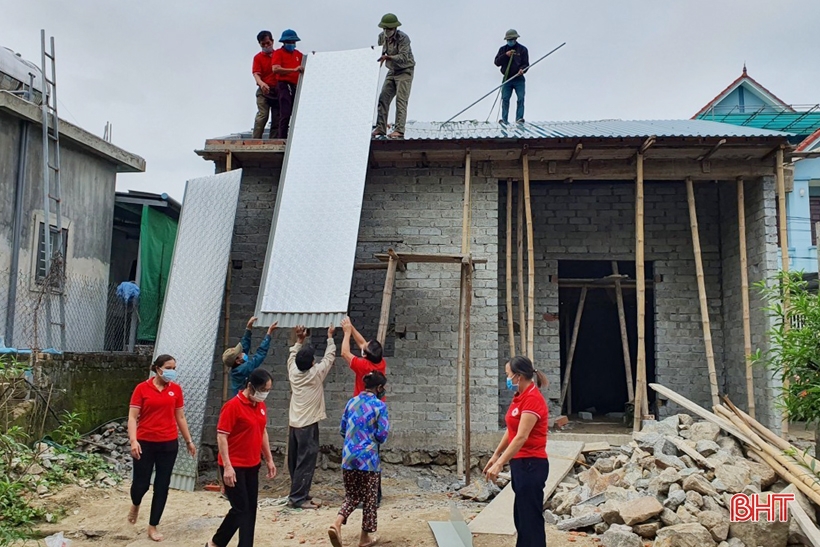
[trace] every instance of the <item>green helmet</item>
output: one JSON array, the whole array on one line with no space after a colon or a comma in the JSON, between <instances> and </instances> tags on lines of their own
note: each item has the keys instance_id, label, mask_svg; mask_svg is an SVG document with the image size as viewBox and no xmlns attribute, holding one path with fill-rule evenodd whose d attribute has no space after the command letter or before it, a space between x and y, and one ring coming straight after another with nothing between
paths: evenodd
<instances>
[{"instance_id":1,"label":"green helmet","mask_svg":"<svg viewBox=\"0 0 820 547\"><path fill-rule=\"evenodd\" d=\"M401 25L396 15L391 13L386 13L382 18L379 24L379 28L388 29L395 29Z\"/></svg>"},{"instance_id":2,"label":"green helmet","mask_svg":"<svg viewBox=\"0 0 820 547\"><path fill-rule=\"evenodd\" d=\"M510 29L506 32L505 36L505 40L514 40L520 37L516 30L514 29Z\"/></svg>"}]
</instances>

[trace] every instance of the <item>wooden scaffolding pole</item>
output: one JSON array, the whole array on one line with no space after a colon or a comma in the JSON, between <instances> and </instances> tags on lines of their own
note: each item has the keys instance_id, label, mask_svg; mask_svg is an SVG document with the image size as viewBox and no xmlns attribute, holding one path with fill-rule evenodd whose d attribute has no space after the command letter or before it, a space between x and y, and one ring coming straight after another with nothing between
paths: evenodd
<instances>
[{"instance_id":1,"label":"wooden scaffolding pole","mask_svg":"<svg viewBox=\"0 0 820 547\"><path fill-rule=\"evenodd\" d=\"M508 334L510 352L509 353L509 358L515 357L515 336L514 329L512 289L512 205L513 201L512 194L512 180L508 177L506 188L507 192L506 215L506 265L505 270L506 276L506 307Z\"/></svg>"},{"instance_id":2,"label":"wooden scaffolding pole","mask_svg":"<svg viewBox=\"0 0 820 547\"><path fill-rule=\"evenodd\" d=\"M711 329L703 268L701 247L700 243L695 199L692 178L686 177L686 186L691 232L694 254L703 336L704 341L712 401L713 406L719 405L720 401L711 333Z\"/></svg>"},{"instance_id":3,"label":"wooden scaffolding pole","mask_svg":"<svg viewBox=\"0 0 820 547\"><path fill-rule=\"evenodd\" d=\"M623 294L618 265L618 261L611 261L612 269L615 280L616 300L617 304L622 345L628 397L629 402L634 402L634 391L631 360L626 323Z\"/></svg>"},{"instance_id":4,"label":"wooden scaffolding pole","mask_svg":"<svg viewBox=\"0 0 820 547\"><path fill-rule=\"evenodd\" d=\"M565 373L560 396L559 406L563 412L563 406L567 393L571 377L572 365L580 327L581 320L585 304L588 289L585 285L581 290L580 297L576 313L570 345L566 361Z\"/></svg>"},{"instance_id":5,"label":"wooden scaffolding pole","mask_svg":"<svg viewBox=\"0 0 820 547\"><path fill-rule=\"evenodd\" d=\"M471 320L473 264L470 256L468 255L462 264L462 275L465 285L463 308L464 324L464 361L465 405L465 422L466 426L465 431L465 484L469 486L471 478L471 416L470 375L471 353L470 349L471 341Z\"/></svg>"},{"instance_id":6,"label":"wooden scaffolding pole","mask_svg":"<svg viewBox=\"0 0 820 547\"><path fill-rule=\"evenodd\" d=\"M387 272L383 291L382 302L377 334L377 341L383 346L385 342L388 329L393 290L395 285L396 271L400 261L392 248L388 250L389 258Z\"/></svg>"},{"instance_id":7,"label":"wooden scaffolding pole","mask_svg":"<svg viewBox=\"0 0 820 547\"><path fill-rule=\"evenodd\" d=\"M644 229L644 201L643 154L639 152L636 157L636 198L635 205L636 247L635 251L636 259L637 324L637 355L636 386L633 415L633 431L640 431L645 406L648 410L648 399L646 378L645 301Z\"/></svg>"},{"instance_id":8,"label":"wooden scaffolding pole","mask_svg":"<svg viewBox=\"0 0 820 547\"><path fill-rule=\"evenodd\" d=\"M229 261L224 294L224 316L223 339L223 351L229 347L230 343L230 312L232 279L232 260ZM222 404L226 403L228 399L230 379L230 368L223 366ZM229 151L226 156L226 171L232 170L232 153Z\"/></svg>"},{"instance_id":9,"label":"wooden scaffolding pole","mask_svg":"<svg viewBox=\"0 0 820 547\"><path fill-rule=\"evenodd\" d=\"M753 376L752 351L750 324L749 284L748 275L746 229L744 182L742 177L737 177L737 186L738 229L739 237L741 286L743 332L744 336L744 351L746 371L747 403L750 417L755 418L755 406Z\"/></svg>"},{"instance_id":10,"label":"wooden scaffolding pole","mask_svg":"<svg viewBox=\"0 0 820 547\"><path fill-rule=\"evenodd\" d=\"M456 422L457 432L457 473L466 478L468 474L469 460L465 469L465 422L464 418L465 384L465 368L469 364L464 362L465 348L465 319L464 308L466 287L464 271L462 266L460 287L459 304L458 337L457 372ZM465 184L463 204L462 227L462 242L461 249L462 255L469 254L471 225L471 195L470 182L471 168L470 164L471 155L468 147L465 158Z\"/></svg>"},{"instance_id":11,"label":"wooden scaffolding pole","mask_svg":"<svg viewBox=\"0 0 820 547\"><path fill-rule=\"evenodd\" d=\"M525 147L522 154L524 179L524 191L526 215L527 233L528 285L527 312L527 357L534 362L534 330L535 270L533 224L529 172L528 149Z\"/></svg>"},{"instance_id":12,"label":"wooden scaffolding pole","mask_svg":"<svg viewBox=\"0 0 820 547\"><path fill-rule=\"evenodd\" d=\"M524 191L523 184L520 180L517 184L518 195L517 212L516 218L517 228L516 239L517 237L517 286L519 310L519 327L520 339L519 348L522 355L526 355L527 341L526 333L527 329L524 275L523 261L524 247Z\"/></svg>"},{"instance_id":13,"label":"wooden scaffolding pole","mask_svg":"<svg viewBox=\"0 0 820 547\"><path fill-rule=\"evenodd\" d=\"M779 222L778 226L781 252L782 271L788 273L790 268L789 264L787 220L786 197L784 169L784 152L782 147L777 150L775 162L776 172L776 181L778 201ZM785 408L781 417L781 435L786 436L789 430L789 418ZM788 293L784 293L783 298L783 313L788 318L789 302L789 297ZM788 389L789 383L789 378L784 375L782 379L784 390ZM789 321L785 319L784 324L784 328L788 330L790 326Z\"/></svg>"}]
</instances>

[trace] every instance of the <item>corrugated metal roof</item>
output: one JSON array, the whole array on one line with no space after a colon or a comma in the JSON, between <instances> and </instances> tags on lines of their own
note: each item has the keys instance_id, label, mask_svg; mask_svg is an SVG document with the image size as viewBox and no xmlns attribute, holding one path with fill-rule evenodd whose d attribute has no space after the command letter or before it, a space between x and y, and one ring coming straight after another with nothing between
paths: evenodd
<instances>
[{"instance_id":1,"label":"corrugated metal roof","mask_svg":"<svg viewBox=\"0 0 820 547\"><path fill-rule=\"evenodd\" d=\"M506 125L495 122L461 121L444 124L435 122L410 122L406 123L405 140L453 140L476 139L532 139L555 138L644 138L652 136L661 137L752 137L789 136L789 133L775 131L752 127L739 126L703 120L611 120L555 122L530 122Z\"/></svg>"}]
</instances>

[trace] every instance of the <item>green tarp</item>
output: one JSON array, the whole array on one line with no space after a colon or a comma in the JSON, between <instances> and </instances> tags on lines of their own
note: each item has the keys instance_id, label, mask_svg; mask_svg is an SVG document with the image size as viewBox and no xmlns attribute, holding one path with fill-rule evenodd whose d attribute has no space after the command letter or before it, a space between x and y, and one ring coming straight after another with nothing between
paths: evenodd
<instances>
[{"instance_id":1,"label":"green tarp","mask_svg":"<svg viewBox=\"0 0 820 547\"><path fill-rule=\"evenodd\" d=\"M140 235L140 294L138 340L155 341L164 300L178 226L177 221L147 206L143 206L142 211Z\"/></svg>"}]
</instances>

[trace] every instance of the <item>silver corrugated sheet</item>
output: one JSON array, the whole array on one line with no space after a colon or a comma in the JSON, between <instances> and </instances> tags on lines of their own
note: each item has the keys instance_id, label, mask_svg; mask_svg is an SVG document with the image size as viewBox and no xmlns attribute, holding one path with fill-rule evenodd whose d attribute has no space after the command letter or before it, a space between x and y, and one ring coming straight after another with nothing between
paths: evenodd
<instances>
[{"instance_id":1,"label":"silver corrugated sheet","mask_svg":"<svg viewBox=\"0 0 820 547\"><path fill-rule=\"evenodd\" d=\"M178 380L184 391L186 415L193 441L199 446L202 434L207 398L231 245L242 171L235 171L191 180L187 182L168 282L155 348L154 355L167 354L174 356L177 362ZM172 487L184 490L193 490L197 475L197 462L191 458L182 442L172 478Z\"/></svg>"},{"instance_id":2,"label":"silver corrugated sheet","mask_svg":"<svg viewBox=\"0 0 820 547\"><path fill-rule=\"evenodd\" d=\"M356 50L312 54L307 59L305 72L298 88L297 103L287 144L256 313L263 327L278 319L281 328L304 324L318 327L339 322L347 310L351 285L371 137L373 108L378 90L379 65L376 60L379 54L369 48Z\"/></svg>"}]
</instances>

